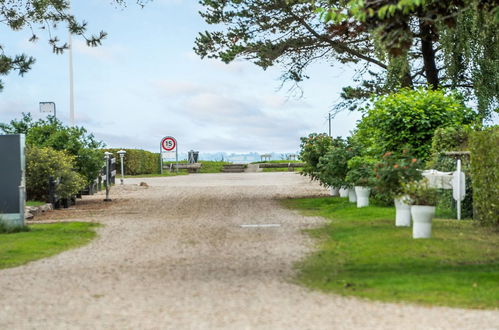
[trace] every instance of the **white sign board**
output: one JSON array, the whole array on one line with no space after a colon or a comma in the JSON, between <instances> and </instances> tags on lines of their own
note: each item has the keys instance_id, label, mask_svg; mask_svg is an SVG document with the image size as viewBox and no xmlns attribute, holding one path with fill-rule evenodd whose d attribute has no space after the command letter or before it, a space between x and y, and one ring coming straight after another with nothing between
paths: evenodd
<instances>
[{"instance_id":1,"label":"white sign board","mask_svg":"<svg viewBox=\"0 0 499 330\"><path fill-rule=\"evenodd\" d=\"M161 145L161 157L163 161L175 161L177 158L177 142L175 138L169 136L162 138Z\"/></svg>"},{"instance_id":2,"label":"white sign board","mask_svg":"<svg viewBox=\"0 0 499 330\"><path fill-rule=\"evenodd\" d=\"M459 201L463 201L465 197L466 186L465 181L465 174L462 172L460 172L460 182L458 182L459 175L457 171L456 170L453 174L452 178L453 196L454 200Z\"/></svg>"},{"instance_id":3,"label":"white sign board","mask_svg":"<svg viewBox=\"0 0 499 330\"><path fill-rule=\"evenodd\" d=\"M46 113L51 114L54 116L56 115L56 107L54 102L40 102L39 105L41 114L42 113Z\"/></svg>"}]
</instances>

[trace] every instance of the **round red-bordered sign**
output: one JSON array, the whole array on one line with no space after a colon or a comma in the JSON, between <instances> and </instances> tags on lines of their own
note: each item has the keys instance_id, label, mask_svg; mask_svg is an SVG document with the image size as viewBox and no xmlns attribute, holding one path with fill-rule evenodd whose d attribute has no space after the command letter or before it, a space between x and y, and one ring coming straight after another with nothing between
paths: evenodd
<instances>
[{"instance_id":1,"label":"round red-bordered sign","mask_svg":"<svg viewBox=\"0 0 499 330\"><path fill-rule=\"evenodd\" d=\"M161 145L164 150L169 151L175 150L176 146L176 141L174 138L170 137L167 137L162 140Z\"/></svg>"}]
</instances>

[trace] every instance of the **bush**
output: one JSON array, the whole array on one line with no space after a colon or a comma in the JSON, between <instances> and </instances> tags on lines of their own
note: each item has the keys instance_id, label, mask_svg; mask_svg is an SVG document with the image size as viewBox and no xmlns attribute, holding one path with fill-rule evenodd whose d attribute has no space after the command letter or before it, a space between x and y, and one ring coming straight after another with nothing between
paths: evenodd
<instances>
[{"instance_id":1,"label":"bush","mask_svg":"<svg viewBox=\"0 0 499 330\"><path fill-rule=\"evenodd\" d=\"M372 186L374 183L374 167L377 162L375 158L367 156L357 156L350 159L347 164L348 167L348 171L345 179L349 186Z\"/></svg>"},{"instance_id":2,"label":"bush","mask_svg":"<svg viewBox=\"0 0 499 330\"><path fill-rule=\"evenodd\" d=\"M160 157L159 153L155 153L143 150L137 149L103 149L102 152L107 151L112 153L116 158L116 163L117 173L121 175L121 167L119 155L116 153L120 150L125 150L126 152L124 162L124 169L125 175L155 174L160 173Z\"/></svg>"},{"instance_id":3,"label":"bush","mask_svg":"<svg viewBox=\"0 0 499 330\"><path fill-rule=\"evenodd\" d=\"M333 140L333 145L329 151L323 156L319 158L319 162L317 166L318 170L318 178L322 185L330 187L342 187L346 188L348 184L345 179L348 171L347 162L356 154L346 141L340 138L337 138Z\"/></svg>"},{"instance_id":4,"label":"bush","mask_svg":"<svg viewBox=\"0 0 499 330\"><path fill-rule=\"evenodd\" d=\"M31 146L27 146L26 151L26 183L27 199L48 201L49 179L52 175L55 178L61 178L61 182L56 193L61 197L68 198L82 190L85 184L85 180L80 174L73 170L75 163L75 157L69 155L62 151L58 151L47 147L43 148L39 148Z\"/></svg>"},{"instance_id":5,"label":"bush","mask_svg":"<svg viewBox=\"0 0 499 330\"><path fill-rule=\"evenodd\" d=\"M333 144L333 139L325 134L321 134L313 133L306 137L302 137L300 147L300 158L305 164L301 173L302 174L308 176L313 180L319 180L319 171L318 166L320 158L326 154L331 148Z\"/></svg>"},{"instance_id":6,"label":"bush","mask_svg":"<svg viewBox=\"0 0 499 330\"><path fill-rule=\"evenodd\" d=\"M430 187L428 179L425 178L419 181L415 181L403 184L403 194L408 196L410 201L412 205L435 206L437 202L438 196L438 190Z\"/></svg>"},{"instance_id":7,"label":"bush","mask_svg":"<svg viewBox=\"0 0 499 330\"><path fill-rule=\"evenodd\" d=\"M372 155L380 155L390 151L401 153L407 144L418 159L425 161L429 159L432 140L435 130L440 127L454 127L472 123L476 117L472 110L464 106L463 102L457 94L447 94L441 90L428 90L420 88L415 90L405 89L393 94L381 96L374 100L374 105L367 112L359 123L356 131L355 138L363 147L366 152Z\"/></svg>"},{"instance_id":8,"label":"bush","mask_svg":"<svg viewBox=\"0 0 499 330\"><path fill-rule=\"evenodd\" d=\"M96 179L103 164L103 156L99 150L104 144L100 141L96 140L92 134L88 134L85 128L81 127L72 127L66 126L59 120L50 115L47 119L41 119L37 121L33 121L31 115L23 113L23 117L19 120L13 120L8 124L0 124L0 130L8 134L26 134L26 144L37 147L48 147L60 151L65 151L67 154L75 156L75 168L84 178L87 183L91 183Z\"/></svg>"},{"instance_id":9,"label":"bush","mask_svg":"<svg viewBox=\"0 0 499 330\"><path fill-rule=\"evenodd\" d=\"M374 170L376 175L375 186L375 192L379 199L384 201L391 202L393 198L401 196L403 193L402 185L409 182L419 180L420 180L423 174L418 170L422 168L421 163L418 159L412 156L410 152L403 152L400 154L389 152L384 154L380 162L377 163Z\"/></svg>"},{"instance_id":10,"label":"bush","mask_svg":"<svg viewBox=\"0 0 499 330\"><path fill-rule=\"evenodd\" d=\"M483 131L473 132L470 136L471 168L473 191L474 219L479 221L483 225L490 225L499 227L499 126L494 126Z\"/></svg>"}]
</instances>

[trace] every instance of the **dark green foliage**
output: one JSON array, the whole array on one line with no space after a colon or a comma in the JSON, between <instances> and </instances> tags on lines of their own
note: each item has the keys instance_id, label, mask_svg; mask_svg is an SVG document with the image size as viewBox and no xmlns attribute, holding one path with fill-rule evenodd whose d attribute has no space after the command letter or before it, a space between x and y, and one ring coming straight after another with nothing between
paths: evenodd
<instances>
[{"instance_id":1,"label":"dark green foliage","mask_svg":"<svg viewBox=\"0 0 499 330\"><path fill-rule=\"evenodd\" d=\"M318 167L320 158L324 156L331 148L333 144L333 139L325 134L321 134L313 133L306 137L301 137L300 152L300 158L305 164L301 173L304 175L308 176L313 180L320 180L320 172Z\"/></svg>"},{"instance_id":2,"label":"dark green foliage","mask_svg":"<svg viewBox=\"0 0 499 330\"><path fill-rule=\"evenodd\" d=\"M440 127L448 127L459 126L472 123L477 116L469 108L465 107L458 95L454 94L448 94L440 90L433 91L420 88L415 90L403 89L396 93L376 98L372 107L368 109L359 123L355 135L355 139L369 155L379 155L389 152L403 153L404 148L409 147L417 159L424 161L429 159L432 140L435 130Z\"/></svg>"},{"instance_id":3,"label":"dark green foliage","mask_svg":"<svg viewBox=\"0 0 499 330\"><path fill-rule=\"evenodd\" d=\"M410 200L412 205L431 206L436 206L438 199L439 194L437 189L430 187L429 183L427 179L422 179L424 180L410 182L402 184L402 193L408 196Z\"/></svg>"},{"instance_id":4,"label":"dark green foliage","mask_svg":"<svg viewBox=\"0 0 499 330\"><path fill-rule=\"evenodd\" d=\"M112 153L116 157L117 173L121 174L120 156L116 153L120 150L126 150L124 165L124 169L125 175L155 174L160 173L160 157L159 153L155 153L143 150L137 149L105 149L101 152L107 151Z\"/></svg>"},{"instance_id":5,"label":"dark green foliage","mask_svg":"<svg viewBox=\"0 0 499 330\"><path fill-rule=\"evenodd\" d=\"M499 126L495 126L478 132L473 132L470 137L471 165L471 170L473 190L474 219L479 221L481 225L499 227Z\"/></svg>"}]
</instances>

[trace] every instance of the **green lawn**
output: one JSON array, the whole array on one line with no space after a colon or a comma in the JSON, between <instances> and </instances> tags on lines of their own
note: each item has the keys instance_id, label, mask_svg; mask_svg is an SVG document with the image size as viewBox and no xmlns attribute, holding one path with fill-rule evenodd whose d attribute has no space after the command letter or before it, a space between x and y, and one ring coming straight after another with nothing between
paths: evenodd
<instances>
[{"instance_id":1,"label":"green lawn","mask_svg":"<svg viewBox=\"0 0 499 330\"><path fill-rule=\"evenodd\" d=\"M287 172L289 171L288 168L262 168L263 172ZM304 168L296 168L295 167L294 172L299 173Z\"/></svg>"},{"instance_id":2,"label":"green lawn","mask_svg":"<svg viewBox=\"0 0 499 330\"><path fill-rule=\"evenodd\" d=\"M7 234L0 234L0 269L14 267L24 264L28 262L51 256L66 250L80 246L89 242L96 236L95 229L99 224L91 223L73 222L73 223L39 224L29 226L30 231Z\"/></svg>"},{"instance_id":3,"label":"green lawn","mask_svg":"<svg viewBox=\"0 0 499 330\"><path fill-rule=\"evenodd\" d=\"M41 206L46 204L46 202L34 201L26 201L26 206Z\"/></svg>"},{"instance_id":4,"label":"green lawn","mask_svg":"<svg viewBox=\"0 0 499 330\"><path fill-rule=\"evenodd\" d=\"M272 160L270 161L261 161L253 162L250 164L254 164L271 163L300 163L304 161L298 160Z\"/></svg>"},{"instance_id":5,"label":"green lawn","mask_svg":"<svg viewBox=\"0 0 499 330\"><path fill-rule=\"evenodd\" d=\"M222 171L223 165L230 164L229 162L213 161L199 161L202 165L200 169L199 173L221 173ZM171 172L165 169L163 174L156 173L152 174L130 175L125 175L125 178L129 178L152 177L172 176L181 175L185 175L189 174L187 170L182 169L177 172ZM179 164L185 164L188 162L184 160L185 161L179 161ZM171 163L163 163L167 165ZM175 162L171 164L176 164ZM119 175L116 177L119 178Z\"/></svg>"},{"instance_id":6,"label":"green lawn","mask_svg":"<svg viewBox=\"0 0 499 330\"><path fill-rule=\"evenodd\" d=\"M284 200L283 204L291 208L301 210L305 215L321 216L330 220L328 224L321 228L309 231L312 236L319 239L318 250L296 265L299 272L297 281L312 288L344 295L352 295L371 299L394 302L404 301L418 304L487 309L499 308L499 233L477 226L471 221L464 221L437 219L433 221L433 239L412 239L412 228L395 228L394 223L395 209L383 207L370 207L359 209L344 198L308 198L306 199Z\"/></svg>"}]
</instances>

